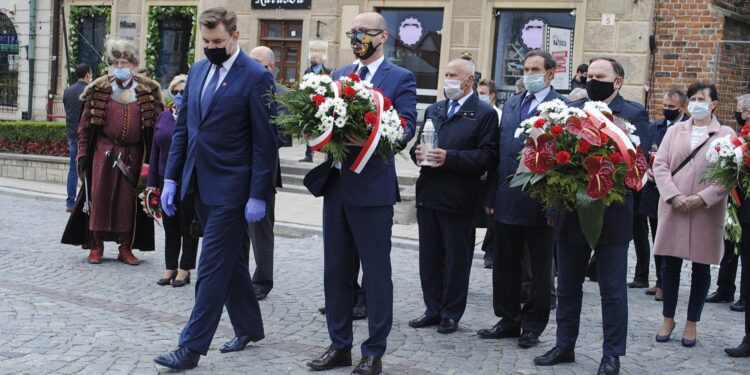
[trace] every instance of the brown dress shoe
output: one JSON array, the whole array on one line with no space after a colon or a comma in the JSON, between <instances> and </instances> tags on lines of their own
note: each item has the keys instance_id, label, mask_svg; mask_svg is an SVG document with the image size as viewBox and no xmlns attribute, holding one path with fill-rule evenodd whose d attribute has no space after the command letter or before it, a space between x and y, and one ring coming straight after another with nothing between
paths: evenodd
<instances>
[{"instance_id":1,"label":"brown dress shoe","mask_svg":"<svg viewBox=\"0 0 750 375\"><path fill-rule=\"evenodd\" d=\"M381 358L368 356L363 356L359 363L353 370L350 375L374 375L382 373L382 362Z\"/></svg>"},{"instance_id":2,"label":"brown dress shoe","mask_svg":"<svg viewBox=\"0 0 750 375\"><path fill-rule=\"evenodd\" d=\"M134 256L131 249L127 248L120 248L119 251L118 260L129 265L139 265L140 262L138 258Z\"/></svg>"},{"instance_id":3,"label":"brown dress shoe","mask_svg":"<svg viewBox=\"0 0 750 375\"><path fill-rule=\"evenodd\" d=\"M654 299L657 301L662 301L663 299L663 293L661 288L657 288L655 293L654 295Z\"/></svg>"},{"instance_id":4,"label":"brown dress shoe","mask_svg":"<svg viewBox=\"0 0 750 375\"><path fill-rule=\"evenodd\" d=\"M307 366L314 371L320 371L329 370L338 367L351 366L352 362L351 357L351 349L341 350L337 350L332 347L328 347L322 356L307 363Z\"/></svg>"},{"instance_id":5,"label":"brown dress shoe","mask_svg":"<svg viewBox=\"0 0 750 375\"><path fill-rule=\"evenodd\" d=\"M100 264L102 263L103 255L103 248L97 248L95 249L91 249L91 250L87 259L89 264Z\"/></svg>"}]
</instances>

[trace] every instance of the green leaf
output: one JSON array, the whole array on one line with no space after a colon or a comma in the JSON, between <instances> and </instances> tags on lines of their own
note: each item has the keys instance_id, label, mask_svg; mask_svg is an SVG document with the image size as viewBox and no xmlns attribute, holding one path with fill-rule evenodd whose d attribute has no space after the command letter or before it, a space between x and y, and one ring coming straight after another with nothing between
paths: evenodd
<instances>
[{"instance_id":1,"label":"green leaf","mask_svg":"<svg viewBox=\"0 0 750 375\"><path fill-rule=\"evenodd\" d=\"M533 175L531 172L525 171L527 172L521 172L514 175L513 176L511 181L509 185L510 188L520 187L525 188L525 187L529 182L532 179Z\"/></svg>"},{"instance_id":2,"label":"green leaf","mask_svg":"<svg viewBox=\"0 0 750 375\"><path fill-rule=\"evenodd\" d=\"M582 186L578 190L576 194L576 202L575 206L578 216L580 225L583 233L590 247L595 248L599 240L603 226L604 213L605 209L604 202L600 199L593 199L588 196L586 192L586 188Z\"/></svg>"}]
</instances>

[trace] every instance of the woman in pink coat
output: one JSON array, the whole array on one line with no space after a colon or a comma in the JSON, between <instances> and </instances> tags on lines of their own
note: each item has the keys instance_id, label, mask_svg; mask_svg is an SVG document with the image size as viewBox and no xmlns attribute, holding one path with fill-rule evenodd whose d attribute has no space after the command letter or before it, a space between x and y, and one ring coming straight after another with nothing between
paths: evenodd
<instances>
[{"instance_id":1,"label":"woman in pink coat","mask_svg":"<svg viewBox=\"0 0 750 375\"><path fill-rule=\"evenodd\" d=\"M697 326L710 285L710 264L719 264L723 251L723 238L726 204L728 192L723 188L712 184L700 182L701 176L709 165L706 156L706 152L711 142L728 134L734 136L735 132L729 127L721 125L712 113L718 107L718 94L714 84L694 83L688 90L689 104L688 109L692 116L689 120L676 124L669 128L655 158L653 169L657 186L661 196L658 211L658 225L653 254L665 256L662 271L663 307L664 322L656 336L656 342L667 342L676 325L674 318L678 295L681 267L684 259L692 262L691 288L688 306L687 320L681 342L684 347L692 347L696 344ZM682 168L678 169L697 147L697 152Z\"/></svg>"}]
</instances>

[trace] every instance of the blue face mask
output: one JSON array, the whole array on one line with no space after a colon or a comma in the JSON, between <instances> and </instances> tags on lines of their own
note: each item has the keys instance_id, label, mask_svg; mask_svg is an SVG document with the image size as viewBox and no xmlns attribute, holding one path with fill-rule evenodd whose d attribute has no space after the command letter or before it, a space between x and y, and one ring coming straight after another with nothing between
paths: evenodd
<instances>
[{"instance_id":1,"label":"blue face mask","mask_svg":"<svg viewBox=\"0 0 750 375\"><path fill-rule=\"evenodd\" d=\"M180 110L182 106L183 97L182 94L177 94L173 96L173 100L174 106L177 110Z\"/></svg>"},{"instance_id":2,"label":"blue face mask","mask_svg":"<svg viewBox=\"0 0 750 375\"><path fill-rule=\"evenodd\" d=\"M544 79L544 74L532 74L530 75L524 75L523 78L524 85L527 90L532 93L536 93L543 90L546 86Z\"/></svg>"},{"instance_id":3,"label":"blue face mask","mask_svg":"<svg viewBox=\"0 0 750 375\"><path fill-rule=\"evenodd\" d=\"M113 74L118 80L123 81L127 80L131 75L131 69L129 68L115 68Z\"/></svg>"},{"instance_id":4,"label":"blue face mask","mask_svg":"<svg viewBox=\"0 0 750 375\"><path fill-rule=\"evenodd\" d=\"M479 98L481 101L486 103L492 105L490 101L490 97L486 95L479 95Z\"/></svg>"}]
</instances>

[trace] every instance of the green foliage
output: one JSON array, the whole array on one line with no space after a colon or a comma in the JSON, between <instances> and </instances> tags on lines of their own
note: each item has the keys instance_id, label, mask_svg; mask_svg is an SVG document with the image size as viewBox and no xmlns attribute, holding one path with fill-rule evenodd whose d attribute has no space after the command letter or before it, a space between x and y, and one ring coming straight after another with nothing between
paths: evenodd
<instances>
[{"instance_id":1,"label":"green foliage","mask_svg":"<svg viewBox=\"0 0 750 375\"><path fill-rule=\"evenodd\" d=\"M4 140L12 142L25 141L63 141L67 140L66 125L62 122L25 121L0 121L0 140Z\"/></svg>"},{"instance_id":2,"label":"green foliage","mask_svg":"<svg viewBox=\"0 0 750 375\"><path fill-rule=\"evenodd\" d=\"M74 72L79 62L77 61L80 41L79 31L85 18L89 18L99 16L106 16L105 24L106 30L106 34L109 35L111 27L111 7L107 6L71 6L69 18L68 42L70 50L67 61L68 80L69 84L74 84L77 80ZM105 74L107 65L103 58L95 68L101 74Z\"/></svg>"},{"instance_id":3,"label":"green foliage","mask_svg":"<svg viewBox=\"0 0 750 375\"><path fill-rule=\"evenodd\" d=\"M159 21L164 18L174 16L184 16L191 19L193 26L189 42L189 47L187 59L189 67L194 62L195 48L195 43L197 28L197 6L149 6L148 16L145 53L146 57L146 68L152 73L156 72L156 63L158 59L158 47L160 39Z\"/></svg>"}]
</instances>

